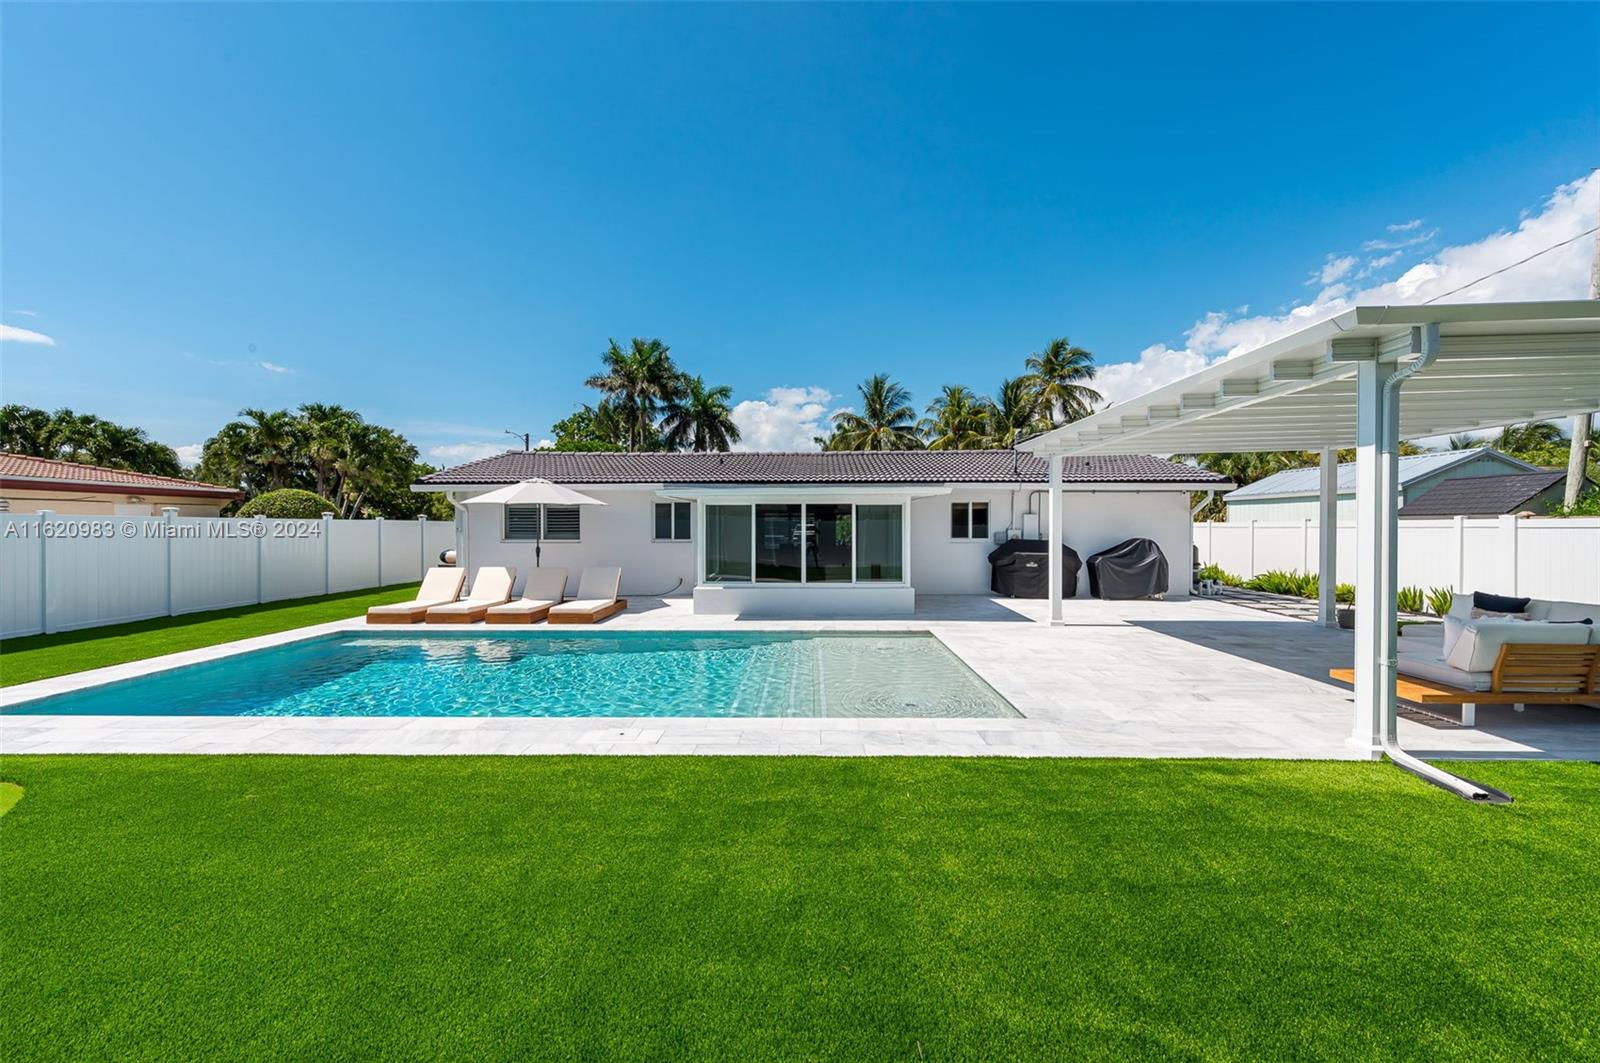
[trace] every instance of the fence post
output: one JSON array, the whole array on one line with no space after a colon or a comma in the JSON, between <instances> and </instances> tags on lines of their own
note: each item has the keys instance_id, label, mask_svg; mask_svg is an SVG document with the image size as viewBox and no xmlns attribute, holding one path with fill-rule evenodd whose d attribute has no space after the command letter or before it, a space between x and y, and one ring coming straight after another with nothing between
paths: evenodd
<instances>
[{"instance_id":1,"label":"fence post","mask_svg":"<svg viewBox=\"0 0 1600 1063\"><path fill-rule=\"evenodd\" d=\"M1506 593L1513 596L1518 593L1518 518L1513 515L1504 515L1499 518L1501 535L1501 555L1504 560L1504 564L1509 565L1508 589L1503 592L1497 586L1494 593Z\"/></svg>"},{"instance_id":2,"label":"fence post","mask_svg":"<svg viewBox=\"0 0 1600 1063\"><path fill-rule=\"evenodd\" d=\"M321 514L322 526L322 537L324 544L324 595L331 594L331 537L333 513L325 511Z\"/></svg>"},{"instance_id":3,"label":"fence post","mask_svg":"<svg viewBox=\"0 0 1600 1063\"><path fill-rule=\"evenodd\" d=\"M1311 552L1310 547L1310 531L1312 524L1311 518L1302 518L1302 572L1311 572L1310 561Z\"/></svg>"},{"instance_id":4,"label":"fence post","mask_svg":"<svg viewBox=\"0 0 1600 1063\"><path fill-rule=\"evenodd\" d=\"M1257 522L1254 518L1248 522L1248 571L1244 576L1250 578L1258 574L1256 570L1256 528Z\"/></svg>"},{"instance_id":5,"label":"fence post","mask_svg":"<svg viewBox=\"0 0 1600 1063\"><path fill-rule=\"evenodd\" d=\"M1456 593L1466 593L1465 579L1466 562L1465 555L1465 516L1457 515L1452 518L1455 537L1456 551L1456 568L1455 589Z\"/></svg>"},{"instance_id":6,"label":"fence post","mask_svg":"<svg viewBox=\"0 0 1600 1063\"><path fill-rule=\"evenodd\" d=\"M169 617L175 615L173 585L174 574L173 555L176 530L177 506L162 507L163 534L165 539L166 593L166 612Z\"/></svg>"},{"instance_id":7,"label":"fence post","mask_svg":"<svg viewBox=\"0 0 1600 1063\"><path fill-rule=\"evenodd\" d=\"M418 580L422 579L427 571L427 546L426 541L427 517L420 514L418 518L419 536L419 561Z\"/></svg>"},{"instance_id":8,"label":"fence post","mask_svg":"<svg viewBox=\"0 0 1600 1063\"><path fill-rule=\"evenodd\" d=\"M257 604L264 604L264 544L266 536L262 534L254 534L256 545L256 592ZM257 522L263 519L258 517ZM242 522L241 528L245 527Z\"/></svg>"},{"instance_id":9,"label":"fence post","mask_svg":"<svg viewBox=\"0 0 1600 1063\"><path fill-rule=\"evenodd\" d=\"M39 594L40 628L42 633L50 633L47 582L47 568L48 556L46 528L48 521L54 517L54 511L46 509L39 511L39 559L40 563Z\"/></svg>"}]
</instances>

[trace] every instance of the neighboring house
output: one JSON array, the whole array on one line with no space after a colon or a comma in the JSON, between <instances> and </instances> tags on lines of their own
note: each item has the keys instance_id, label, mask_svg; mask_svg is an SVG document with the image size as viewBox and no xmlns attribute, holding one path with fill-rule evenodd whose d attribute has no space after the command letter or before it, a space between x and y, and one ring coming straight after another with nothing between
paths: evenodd
<instances>
[{"instance_id":1,"label":"neighboring house","mask_svg":"<svg viewBox=\"0 0 1600 1063\"><path fill-rule=\"evenodd\" d=\"M1320 472L1316 466L1282 471L1224 495L1228 522L1317 520ZM1410 501L1443 482L1453 479L1540 471L1537 467L1485 447L1405 456L1398 459L1402 515ZM1338 465L1338 520L1346 522L1355 520L1356 466L1353 462Z\"/></svg>"},{"instance_id":2,"label":"neighboring house","mask_svg":"<svg viewBox=\"0 0 1600 1063\"><path fill-rule=\"evenodd\" d=\"M164 507L175 507L181 516L218 516L222 508L243 495L236 489L171 477L152 475L92 465L0 452L0 509L14 513L28 513L46 510L65 515L159 515Z\"/></svg>"},{"instance_id":3,"label":"neighboring house","mask_svg":"<svg viewBox=\"0 0 1600 1063\"><path fill-rule=\"evenodd\" d=\"M1400 511L1401 518L1487 517L1528 512L1542 516L1563 505L1566 474L1563 470L1543 470L1534 472L1464 478L1445 481L1410 500Z\"/></svg>"},{"instance_id":4,"label":"neighboring house","mask_svg":"<svg viewBox=\"0 0 1600 1063\"><path fill-rule=\"evenodd\" d=\"M918 594L988 594L988 553L1008 537L1045 538L1047 518L1044 459L1012 450L968 451L753 453L575 453L514 451L424 476L412 490L446 492L453 502L508 484L538 477L565 485L606 503L604 507L457 506L458 557L471 573L486 565L513 565L523 574L534 564L534 538L542 536L542 564L568 568L573 583L584 566L622 565L624 594L646 597L693 594L697 613L906 614ZM1191 555L1190 491L1228 486L1224 478L1202 469L1142 455L1066 458L1063 519L1065 541L1084 557L1133 536L1154 539L1168 558L1174 596L1188 594Z\"/></svg>"}]
</instances>

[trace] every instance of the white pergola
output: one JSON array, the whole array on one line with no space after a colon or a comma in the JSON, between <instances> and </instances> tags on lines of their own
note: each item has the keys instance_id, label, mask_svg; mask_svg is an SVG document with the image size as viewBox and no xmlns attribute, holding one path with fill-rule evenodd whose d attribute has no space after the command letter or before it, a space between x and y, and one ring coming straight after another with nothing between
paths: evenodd
<instances>
[{"instance_id":1,"label":"white pergola","mask_svg":"<svg viewBox=\"0 0 1600 1063\"><path fill-rule=\"evenodd\" d=\"M1125 403L1025 441L1020 447L1048 457L1050 481L1050 563L1058 564L1062 534L1061 498L1062 466L1076 455L1317 450L1321 451L1320 538L1320 620L1334 624L1336 448L1357 448L1355 712L1351 743L1373 756L1397 752L1395 703L1396 611L1399 441L1600 410L1600 301L1356 307ZM1050 620L1062 619L1059 578L1051 573Z\"/></svg>"}]
</instances>

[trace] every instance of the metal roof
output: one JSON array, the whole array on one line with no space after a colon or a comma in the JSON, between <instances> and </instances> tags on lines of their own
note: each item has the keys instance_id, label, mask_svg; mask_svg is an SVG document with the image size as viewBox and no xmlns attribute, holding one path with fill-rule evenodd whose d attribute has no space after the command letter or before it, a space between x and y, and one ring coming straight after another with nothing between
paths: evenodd
<instances>
[{"instance_id":1,"label":"metal roof","mask_svg":"<svg viewBox=\"0 0 1600 1063\"><path fill-rule=\"evenodd\" d=\"M1497 515L1518 512L1532 498L1565 480L1566 472L1559 470L1541 470L1524 473L1452 479L1444 481L1403 505L1400 511L1402 517L1438 517L1464 515Z\"/></svg>"},{"instance_id":2,"label":"metal roof","mask_svg":"<svg viewBox=\"0 0 1600 1063\"><path fill-rule=\"evenodd\" d=\"M511 451L424 476L415 483L421 490L511 483L535 477L568 484L884 484L1035 483L1047 480L1046 462L1036 455L1010 450L968 451L768 452L697 453L687 452L616 453L592 452ZM1227 479L1207 470L1146 455L1100 455L1064 461L1065 483L1119 483L1192 485L1200 489L1228 485Z\"/></svg>"},{"instance_id":3,"label":"metal roof","mask_svg":"<svg viewBox=\"0 0 1600 1063\"><path fill-rule=\"evenodd\" d=\"M1410 327L1438 323L1441 350L1436 362L1406 382L1400 401L1399 437L1411 439L1600 410L1600 301L1551 302L1357 307L1255 349L1224 360L1186 378L1023 442L1020 449L1042 453L1085 454L1137 451L1172 454L1347 447L1355 444L1357 362L1374 360L1395 364L1411 361Z\"/></svg>"},{"instance_id":4,"label":"metal roof","mask_svg":"<svg viewBox=\"0 0 1600 1063\"><path fill-rule=\"evenodd\" d=\"M1508 469L1536 470L1534 466L1486 447L1461 450L1429 452L1423 454L1402 456L1398 459L1399 483L1402 488L1417 480L1485 455L1490 455L1503 461ZM1320 494L1320 469L1313 466L1281 471L1228 493L1223 499L1228 502L1251 499L1315 496ZM1356 464L1352 462L1338 465L1337 491L1342 494L1353 494L1356 489Z\"/></svg>"}]
</instances>

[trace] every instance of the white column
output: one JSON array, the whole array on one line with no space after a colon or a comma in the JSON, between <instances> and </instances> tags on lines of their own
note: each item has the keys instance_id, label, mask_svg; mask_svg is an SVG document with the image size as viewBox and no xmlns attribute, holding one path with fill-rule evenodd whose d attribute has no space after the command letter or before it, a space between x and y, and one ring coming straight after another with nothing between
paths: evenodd
<instances>
[{"instance_id":1,"label":"white column","mask_svg":"<svg viewBox=\"0 0 1600 1063\"><path fill-rule=\"evenodd\" d=\"M384 587L383 574L383 526L384 518L376 517L376 540L377 544L376 551L377 560L376 571L376 587Z\"/></svg>"},{"instance_id":2,"label":"white column","mask_svg":"<svg viewBox=\"0 0 1600 1063\"><path fill-rule=\"evenodd\" d=\"M322 536L324 544L324 595L331 594L331 538L333 513L325 511L321 514Z\"/></svg>"},{"instance_id":3,"label":"white column","mask_svg":"<svg viewBox=\"0 0 1600 1063\"><path fill-rule=\"evenodd\" d=\"M1383 644L1382 629L1384 614L1394 608L1391 595L1388 611L1383 608L1383 508L1381 504L1385 429L1381 398L1381 368L1374 359L1359 362L1357 377L1356 455L1357 477L1356 503L1355 628L1353 655L1354 679L1354 714L1350 745L1375 757L1381 752L1384 712L1379 665Z\"/></svg>"},{"instance_id":4,"label":"white column","mask_svg":"<svg viewBox=\"0 0 1600 1063\"><path fill-rule=\"evenodd\" d=\"M39 574L39 608L41 633L51 633L48 590L48 563L49 559L47 527L55 516L54 511L43 509L38 512Z\"/></svg>"},{"instance_id":5,"label":"white column","mask_svg":"<svg viewBox=\"0 0 1600 1063\"><path fill-rule=\"evenodd\" d=\"M177 507L169 506L162 508L163 535L165 539L166 611L168 616L175 616L173 587L174 569L173 551L178 511Z\"/></svg>"},{"instance_id":6,"label":"white column","mask_svg":"<svg viewBox=\"0 0 1600 1063\"><path fill-rule=\"evenodd\" d=\"M1337 627L1337 605L1336 601L1337 567L1337 453L1332 447L1321 450L1318 513L1319 537L1319 603L1318 618L1321 625L1327 627Z\"/></svg>"},{"instance_id":7,"label":"white column","mask_svg":"<svg viewBox=\"0 0 1600 1063\"><path fill-rule=\"evenodd\" d=\"M1056 625L1063 623L1063 574L1062 570L1063 536L1062 455L1052 453L1048 458L1048 576L1049 624Z\"/></svg>"}]
</instances>

